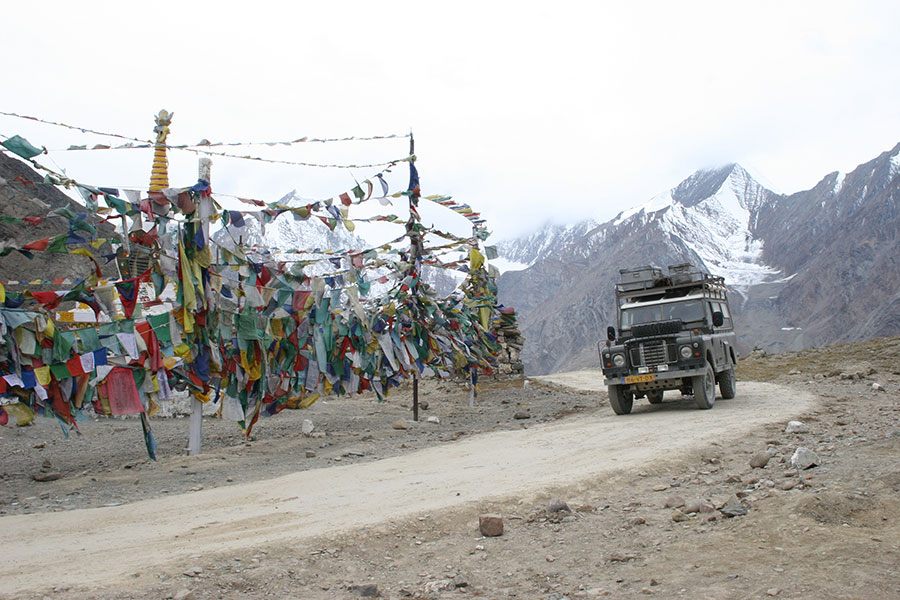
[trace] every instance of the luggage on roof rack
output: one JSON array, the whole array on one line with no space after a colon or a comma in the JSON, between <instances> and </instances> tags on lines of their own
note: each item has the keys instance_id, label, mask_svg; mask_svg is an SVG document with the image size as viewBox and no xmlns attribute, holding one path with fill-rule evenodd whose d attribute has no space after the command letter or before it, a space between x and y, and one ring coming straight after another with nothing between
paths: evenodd
<instances>
[{"instance_id":1,"label":"luggage on roof rack","mask_svg":"<svg viewBox=\"0 0 900 600\"><path fill-rule=\"evenodd\" d=\"M616 286L619 291L631 291L651 288L655 286L657 282L665 276L660 268L652 266L643 266L641 267L626 269L620 269L620 281Z\"/></svg>"},{"instance_id":2,"label":"luggage on roof rack","mask_svg":"<svg viewBox=\"0 0 900 600\"><path fill-rule=\"evenodd\" d=\"M694 282L700 282L704 280L704 273L697 267L689 263L684 263L676 265L671 265L668 267L669 275L673 285L677 285Z\"/></svg>"}]
</instances>

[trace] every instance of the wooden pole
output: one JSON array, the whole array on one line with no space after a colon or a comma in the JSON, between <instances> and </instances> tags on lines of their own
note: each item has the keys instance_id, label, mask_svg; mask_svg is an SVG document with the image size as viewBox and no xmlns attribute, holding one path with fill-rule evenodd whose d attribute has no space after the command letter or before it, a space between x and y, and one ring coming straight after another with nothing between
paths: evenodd
<instances>
[{"instance_id":1,"label":"wooden pole","mask_svg":"<svg viewBox=\"0 0 900 600\"><path fill-rule=\"evenodd\" d=\"M189 455L200 455L202 448L202 413L203 405L197 398L192 398L192 411L190 419L189 444ZM198 215L201 220L201 228L207 244L209 243L209 222L213 209L211 196L201 196L198 207ZM198 179L210 182L212 161L205 157L199 160L199 174ZM208 304L207 290L204 289L204 302Z\"/></svg>"}]
</instances>

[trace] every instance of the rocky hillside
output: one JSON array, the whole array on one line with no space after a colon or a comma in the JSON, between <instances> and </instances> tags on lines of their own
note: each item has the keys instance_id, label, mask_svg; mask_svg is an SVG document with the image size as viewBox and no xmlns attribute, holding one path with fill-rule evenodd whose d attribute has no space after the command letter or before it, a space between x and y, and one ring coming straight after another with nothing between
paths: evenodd
<instances>
[{"instance_id":1,"label":"rocky hillside","mask_svg":"<svg viewBox=\"0 0 900 600\"><path fill-rule=\"evenodd\" d=\"M4 152L0 152L0 214L21 219L27 217L42 217L41 223L32 224L0 224L0 246L18 248L33 241L61 235L69 231L69 224L66 218L59 216L48 216L55 210L66 207L75 213L86 213L85 207L77 203L53 185L43 184L43 176L22 161ZM93 264L85 257L60 253L38 252L30 259L18 252L14 251L0 259L0 281L25 281L67 278L74 280L88 276L94 269ZM89 215L85 219L99 231L97 237L111 237L113 227L108 224L100 224L96 215ZM114 261L106 264L101 260L104 276L117 277ZM12 285L7 287L14 292L20 292L26 289L51 289L40 285ZM98 253L111 252L109 245L104 245ZM86 235L83 230L78 235Z\"/></svg>"},{"instance_id":2,"label":"rocky hillside","mask_svg":"<svg viewBox=\"0 0 900 600\"><path fill-rule=\"evenodd\" d=\"M500 244L501 257L529 265L522 270L505 272L499 283L501 301L517 307L524 336L529 340L522 354L529 374L537 374L595 365L595 343L615 317L612 289L620 268L651 264L663 266L685 262L701 265L729 281L741 348L745 352L755 347L778 351L900 333L900 271L897 267L900 184L900 145L847 174L831 173L810 190L785 196L766 189L738 164L698 172L640 207L624 211L606 223L586 221L570 227L551 226L529 236Z\"/></svg>"}]
</instances>

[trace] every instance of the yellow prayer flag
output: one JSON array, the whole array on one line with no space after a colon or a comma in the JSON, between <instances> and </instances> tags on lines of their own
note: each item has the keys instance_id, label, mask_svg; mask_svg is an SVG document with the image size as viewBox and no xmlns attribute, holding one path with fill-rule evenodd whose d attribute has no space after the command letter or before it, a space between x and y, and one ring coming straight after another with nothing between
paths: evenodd
<instances>
[{"instance_id":1,"label":"yellow prayer flag","mask_svg":"<svg viewBox=\"0 0 900 600\"><path fill-rule=\"evenodd\" d=\"M92 252L86 248L77 248L69 251L69 254L84 256L90 258L95 258Z\"/></svg>"},{"instance_id":2,"label":"yellow prayer flag","mask_svg":"<svg viewBox=\"0 0 900 600\"><path fill-rule=\"evenodd\" d=\"M469 253L470 265L470 269L474 271L481 269L484 263L485 258L476 248L472 248Z\"/></svg>"},{"instance_id":3,"label":"yellow prayer flag","mask_svg":"<svg viewBox=\"0 0 900 600\"><path fill-rule=\"evenodd\" d=\"M34 420L34 413L28 406L21 403L16 403L14 404L10 404L3 407L6 412L16 418L17 425L20 427L28 425Z\"/></svg>"},{"instance_id":4,"label":"yellow prayer flag","mask_svg":"<svg viewBox=\"0 0 900 600\"><path fill-rule=\"evenodd\" d=\"M35 376L37 381L40 385L45 386L49 385L51 380L51 374L49 366L45 366L34 369Z\"/></svg>"},{"instance_id":5,"label":"yellow prayer flag","mask_svg":"<svg viewBox=\"0 0 900 600\"><path fill-rule=\"evenodd\" d=\"M192 390L191 395L197 400L202 403L208 403L210 400L209 394L204 394L196 390Z\"/></svg>"},{"instance_id":6,"label":"yellow prayer flag","mask_svg":"<svg viewBox=\"0 0 900 600\"><path fill-rule=\"evenodd\" d=\"M194 286L190 276L191 264L186 255L183 244L180 240L179 242L179 253L182 266L181 270L182 278L179 282L182 290L185 315L190 310L195 310L197 306L196 303L196 296ZM189 333L193 331L193 322L189 330L186 316L185 321L185 331Z\"/></svg>"},{"instance_id":7,"label":"yellow prayer flag","mask_svg":"<svg viewBox=\"0 0 900 600\"><path fill-rule=\"evenodd\" d=\"M306 396L300 401L299 406L301 408L308 408L318 400L320 396L317 392Z\"/></svg>"}]
</instances>

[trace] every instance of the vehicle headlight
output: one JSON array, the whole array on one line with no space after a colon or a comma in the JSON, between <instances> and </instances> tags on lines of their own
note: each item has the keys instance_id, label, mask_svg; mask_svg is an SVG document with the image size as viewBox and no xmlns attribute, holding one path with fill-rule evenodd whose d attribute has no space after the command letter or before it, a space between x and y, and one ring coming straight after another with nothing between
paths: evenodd
<instances>
[{"instance_id":1,"label":"vehicle headlight","mask_svg":"<svg viewBox=\"0 0 900 600\"><path fill-rule=\"evenodd\" d=\"M617 367L621 367L625 366L625 358L623 354L615 354L613 357L613 364Z\"/></svg>"},{"instance_id":2,"label":"vehicle headlight","mask_svg":"<svg viewBox=\"0 0 900 600\"><path fill-rule=\"evenodd\" d=\"M687 359L691 358L693 352L690 346L686 345L682 346L681 345L680 352L682 358Z\"/></svg>"}]
</instances>

